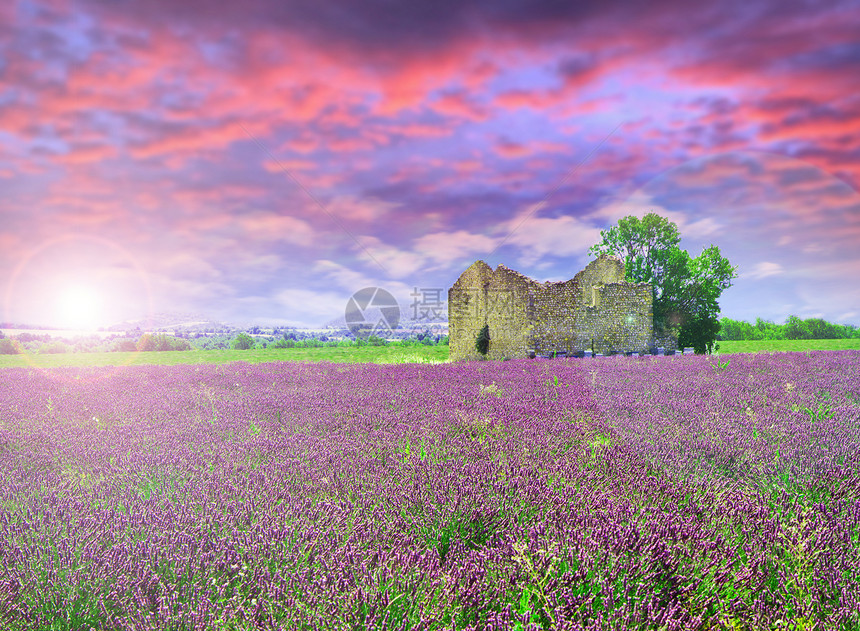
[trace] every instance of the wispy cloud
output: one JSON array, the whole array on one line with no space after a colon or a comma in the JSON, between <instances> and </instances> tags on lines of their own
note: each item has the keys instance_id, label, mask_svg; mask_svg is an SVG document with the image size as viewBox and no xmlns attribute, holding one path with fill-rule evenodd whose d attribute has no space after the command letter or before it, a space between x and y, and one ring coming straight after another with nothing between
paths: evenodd
<instances>
[{"instance_id":1,"label":"wispy cloud","mask_svg":"<svg viewBox=\"0 0 860 631\"><path fill-rule=\"evenodd\" d=\"M803 278L819 279L818 299L825 314L860 313L860 306L827 283L827 267L852 258L860 237L860 105L856 92L860 11L854 2L823 2L811 13L806 2L723 3L699 11L677 0L615 8L596 2L470 0L378 6L329 0L324 11L308 3L265 0L207 8L164 0L119 4L80 0L35 0L22 9L1 8L3 80L0 84L0 180L4 185L0 234L0 289L23 257L22 242L36 247L64 234L81 232L119 245L148 271L159 311L186 302L194 312L269 314L287 309L275 296L291 287L320 295L320 305L361 284L450 286L465 264L491 253L531 274L565 279L583 263L600 232L624 216L657 212L677 223L692 253L714 242L743 274L725 296L728 307L740 310L767 287L779 309L800 308ZM570 178L565 176L621 122L622 126ZM528 213L551 190L547 205Z\"/></svg>"},{"instance_id":2,"label":"wispy cloud","mask_svg":"<svg viewBox=\"0 0 860 631\"><path fill-rule=\"evenodd\" d=\"M756 280L763 279L772 276L781 275L785 273L783 266L777 263L764 261L757 264L743 275Z\"/></svg>"}]
</instances>

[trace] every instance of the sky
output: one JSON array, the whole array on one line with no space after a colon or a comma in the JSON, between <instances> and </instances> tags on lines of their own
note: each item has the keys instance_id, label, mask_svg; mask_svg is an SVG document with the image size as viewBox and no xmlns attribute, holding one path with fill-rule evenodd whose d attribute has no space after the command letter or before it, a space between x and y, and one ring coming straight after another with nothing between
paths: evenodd
<instances>
[{"instance_id":1,"label":"sky","mask_svg":"<svg viewBox=\"0 0 860 631\"><path fill-rule=\"evenodd\" d=\"M198 0L47 0L0 2L0 281L6 322L62 326L106 325L166 312L237 323L315 327L343 317L351 295L368 286L388 290L411 316L429 315L462 271L476 260L505 265L540 281L567 281L592 260L587 250L621 217L657 212L679 225L682 246L695 256L712 243L738 268L738 277L719 299L723 316L744 320L818 317L860 325L860 3L820 1L630 2L531 0L435 0L431 2L273 0L215 3Z\"/></svg>"}]
</instances>

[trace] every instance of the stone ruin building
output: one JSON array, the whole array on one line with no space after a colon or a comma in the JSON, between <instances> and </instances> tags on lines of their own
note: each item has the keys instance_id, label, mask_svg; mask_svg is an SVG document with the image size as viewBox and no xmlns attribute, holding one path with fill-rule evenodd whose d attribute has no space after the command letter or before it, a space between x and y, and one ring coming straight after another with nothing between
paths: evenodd
<instances>
[{"instance_id":1,"label":"stone ruin building","mask_svg":"<svg viewBox=\"0 0 860 631\"><path fill-rule=\"evenodd\" d=\"M585 351L604 354L649 352L655 345L652 315L652 289L648 283L632 283L624 280L624 263L615 257L601 256L568 281L540 283L502 265L494 270L483 261L476 261L462 273L448 293L450 359L455 360L480 359L475 343L481 327L488 324L490 339L487 359L523 358L531 355L565 354L569 356L583 355Z\"/></svg>"}]
</instances>

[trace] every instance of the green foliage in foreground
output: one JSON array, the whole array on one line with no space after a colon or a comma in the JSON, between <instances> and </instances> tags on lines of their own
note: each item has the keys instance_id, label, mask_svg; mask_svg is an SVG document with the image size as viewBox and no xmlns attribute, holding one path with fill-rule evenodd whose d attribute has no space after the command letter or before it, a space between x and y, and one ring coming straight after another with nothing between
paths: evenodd
<instances>
[{"instance_id":1,"label":"green foliage in foreground","mask_svg":"<svg viewBox=\"0 0 860 631\"><path fill-rule=\"evenodd\" d=\"M443 362L448 360L449 347L445 345L436 346L422 345L409 346L392 345L386 346L317 347L280 349L212 350L84 353L0 355L0 367L34 367L47 368L63 366L117 366L153 364L164 365L241 362L256 363L287 361L349 363L396 363L419 362Z\"/></svg>"}]
</instances>

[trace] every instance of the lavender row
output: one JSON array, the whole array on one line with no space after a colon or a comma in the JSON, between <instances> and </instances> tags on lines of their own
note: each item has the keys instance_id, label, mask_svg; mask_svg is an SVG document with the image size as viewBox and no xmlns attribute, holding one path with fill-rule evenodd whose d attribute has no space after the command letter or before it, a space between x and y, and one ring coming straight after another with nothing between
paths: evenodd
<instances>
[{"instance_id":1,"label":"lavender row","mask_svg":"<svg viewBox=\"0 0 860 631\"><path fill-rule=\"evenodd\" d=\"M848 629L860 627L860 513L858 464L860 421L860 352L815 352L736 357L606 358L600 363L578 360L486 362L444 365L245 364L111 369L3 370L0 403L0 620L5 628L33 628L62 618L66 628L210 629L215 628L563 629L765 627L786 623Z\"/></svg>"}]
</instances>

